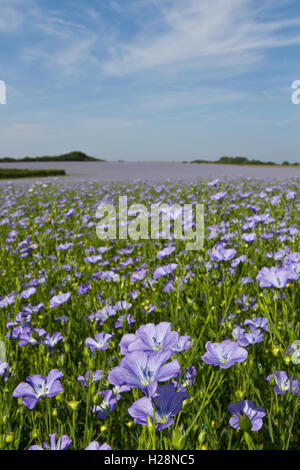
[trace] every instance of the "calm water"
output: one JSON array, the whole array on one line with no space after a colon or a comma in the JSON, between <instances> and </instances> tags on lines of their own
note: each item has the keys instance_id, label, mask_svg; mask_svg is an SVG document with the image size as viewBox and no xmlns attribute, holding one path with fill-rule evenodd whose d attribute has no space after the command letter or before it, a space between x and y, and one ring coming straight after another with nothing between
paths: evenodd
<instances>
[{"instance_id":1,"label":"calm water","mask_svg":"<svg viewBox=\"0 0 300 470\"><path fill-rule=\"evenodd\" d=\"M178 180L188 181L202 179L213 179L217 178L236 179L248 177L254 178L273 179L283 179L300 178L300 168L260 167L229 166L225 165L195 164L189 164L161 162L86 162L45 162L27 163L24 162L20 163L0 163L0 168L14 168L47 169L55 168L60 169L65 169L67 175L63 177L51 178L51 181L63 182L71 184L86 181L94 181L102 183L107 182L127 182L139 180L157 181ZM29 178L31 179L0 180L0 185L7 184L9 180L12 184L23 184L24 182L45 181L47 178Z\"/></svg>"}]
</instances>

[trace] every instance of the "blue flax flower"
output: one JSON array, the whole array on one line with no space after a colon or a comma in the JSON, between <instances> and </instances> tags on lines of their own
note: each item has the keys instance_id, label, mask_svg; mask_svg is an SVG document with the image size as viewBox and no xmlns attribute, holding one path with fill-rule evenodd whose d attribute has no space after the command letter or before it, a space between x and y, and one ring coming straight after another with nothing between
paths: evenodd
<instances>
[{"instance_id":1,"label":"blue flax flower","mask_svg":"<svg viewBox=\"0 0 300 470\"><path fill-rule=\"evenodd\" d=\"M246 360L248 356L248 351L244 348L239 346L236 342L229 340L225 340L221 343L217 343L207 342L206 345L207 352L202 356L202 359L205 363L220 367L224 369L228 368L238 362L242 362Z\"/></svg>"},{"instance_id":2,"label":"blue flax flower","mask_svg":"<svg viewBox=\"0 0 300 470\"><path fill-rule=\"evenodd\" d=\"M28 448L28 450L65 450L71 445L72 441L67 435L63 435L63 436L58 438L57 443L56 440L56 434L58 433L51 433L53 434L49 434L50 440L50 448L49 445L45 440L43 444L44 448L42 446L38 445L34 445Z\"/></svg>"},{"instance_id":3,"label":"blue flax flower","mask_svg":"<svg viewBox=\"0 0 300 470\"><path fill-rule=\"evenodd\" d=\"M299 394L300 392L300 385L298 380L294 376L291 380L288 375L286 371L280 371L276 370L274 374L270 374L265 380L270 381L273 377L275 381L275 385L274 390L277 395L279 395L287 393L287 392Z\"/></svg>"},{"instance_id":4,"label":"blue flax flower","mask_svg":"<svg viewBox=\"0 0 300 470\"><path fill-rule=\"evenodd\" d=\"M112 450L112 448L106 443L105 443L101 445L96 441L92 441L85 449L86 450Z\"/></svg>"},{"instance_id":5,"label":"blue flax flower","mask_svg":"<svg viewBox=\"0 0 300 470\"><path fill-rule=\"evenodd\" d=\"M108 416L108 412L111 412L115 410L117 406L117 401L119 401L121 397L121 395L117 395L115 396L112 391L113 390L103 390L105 391L98 392L98 395L103 397L101 404L93 407L93 413L97 413L97 417L100 419L104 419Z\"/></svg>"},{"instance_id":6,"label":"blue flax flower","mask_svg":"<svg viewBox=\"0 0 300 470\"><path fill-rule=\"evenodd\" d=\"M114 385L127 385L133 388L139 388L148 396L153 396L156 390L159 381L167 381L176 376L179 372L181 368L179 362L176 360L171 361L170 363L164 364L170 357L171 351L153 353L149 354L143 351L135 351L130 353L129 353L121 360L120 365L112 369L108 376L108 381Z\"/></svg>"},{"instance_id":7,"label":"blue flax flower","mask_svg":"<svg viewBox=\"0 0 300 470\"><path fill-rule=\"evenodd\" d=\"M95 339L89 337L85 340L85 344L89 347L90 351L99 350L103 351L107 349L109 341L112 337L112 335L105 332L100 332L102 333L95 334Z\"/></svg>"},{"instance_id":8,"label":"blue flax flower","mask_svg":"<svg viewBox=\"0 0 300 470\"><path fill-rule=\"evenodd\" d=\"M71 296L71 293L64 293L55 296L50 299L50 307L52 308L56 308L61 305L67 302Z\"/></svg>"},{"instance_id":9,"label":"blue flax flower","mask_svg":"<svg viewBox=\"0 0 300 470\"><path fill-rule=\"evenodd\" d=\"M164 385L158 387L156 392L152 399L148 397L144 397L134 402L128 410L129 415L133 417L136 424L147 425L147 416L149 416L153 422L155 418L155 431L159 431L168 427L174 423L174 417L181 411L183 401L190 396L185 392L176 392L174 386L170 384ZM155 409L155 417L154 416L154 407Z\"/></svg>"},{"instance_id":10,"label":"blue flax flower","mask_svg":"<svg viewBox=\"0 0 300 470\"><path fill-rule=\"evenodd\" d=\"M162 322L157 325L150 323L142 326L135 332L136 339L128 345L128 352L132 352L137 350L141 350L147 352L154 352L162 350L167 350L171 349L178 341L178 333L174 331L171 331L171 323L166 322Z\"/></svg>"},{"instance_id":11,"label":"blue flax flower","mask_svg":"<svg viewBox=\"0 0 300 470\"><path fill-rule=\"evenodd\" d=\"M105 376L102 370L99 369L92 373L91 383L98 382L102 380ZM87 387L90 379L89 371L87 371L84 376L78 374L77 381L81 382L84 387Z\"/></svg>"},{"instance_id":12,"label":"blue flax flower","mask_svg":"<svg viewBox=\"0 0 300 470\"><path fill-rule=\"evenodd\" d=\"M240 429L239 417L243 417L242 418L246 415L252 423L251 431L257 431L262 428L263 423L262 419L266 414L263 408L254 404L251 400L244 400L231 404L227 407L229 411L234 415L229 421L231 426L236 429Z\"/></svg>"},{"instance_id":13,"label":"blue flax flower","mask_svg":"<svg viewBox=\"0 0 300 470\"><path fill-rule=\"evenodd\" d=\"M26 377L27 382L21 382L15 389L13 393L13 397L23 397L22 402L28 409L33 409L38 401L43 397L52 397L63 391L63 388L59 380L63 375L63 373L57 369L52 369L49 373L47 377L37 374L39 375L30 376Z\"/></svg>"}]
</instances>

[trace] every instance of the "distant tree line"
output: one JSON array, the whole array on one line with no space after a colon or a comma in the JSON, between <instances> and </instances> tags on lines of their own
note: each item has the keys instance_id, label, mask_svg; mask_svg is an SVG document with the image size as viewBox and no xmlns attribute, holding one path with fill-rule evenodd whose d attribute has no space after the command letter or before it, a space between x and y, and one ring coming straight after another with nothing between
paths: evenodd
<instances>
[{"instance_id":1,"label":"distant tree line","mask_svg":"<svg viewBox=\"0 0 300 470\"><path fill-rule=\"evenodd\" d=\"M281 164L276 163L272 161L264 162L266 161L261 161L256 159L250 160L248 158L241 156L232 157L228 156L222 156L219 160L215 161L204 160L196 159L198 160L194 160L190 163L208 163L225 164L246 165L272 165L278 166ZM287 161L285 161L280 165L285 165L283 166L290 165L300 165L300 163L290 163Z\"/></svg>"},{"instance_id":2,"label":"distant tree line","mask_svg":"<svg viewBox=\"0 0 300 470\"><path fill-rule=\"evenodd\" d=\"M102 159L98 159L94 157L88 156L84 153L79 151L73 151L68 153L57 156L51 156L31 157L27 156L20 159L16 159L7 157L3 158L0 158L0 162L31 162L48 161L46 162L55 161L61 161L65 162L76 161L106 161Z\"/></svg>"}]
</instances>

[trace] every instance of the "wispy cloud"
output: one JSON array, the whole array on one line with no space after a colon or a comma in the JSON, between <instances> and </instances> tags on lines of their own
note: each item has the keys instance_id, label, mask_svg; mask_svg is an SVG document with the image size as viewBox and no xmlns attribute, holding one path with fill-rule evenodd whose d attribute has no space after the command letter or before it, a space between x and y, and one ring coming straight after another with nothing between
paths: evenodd
<instances>
[{"instance_id":1,"label":"wispy cloud","mask_svg":"<svg viewBox=\"0 0 300 470\"><path fill-rule=\"evenodd\" d=\"M45 69L51 76L62 77L75 73L85 65L92 65L98 60L92 51L95 43L104 33L95 26L99 24L99 17L93 9L85 9L78 4L70 18L70 11L61 5L61 9L57 8L51 8L51 3L45 8L36 0L0 0L0 33L6 34L11 33L17 34L19 39L15 54L15 58L26 65L36 67L41 70ZM94 24L90 25L92 20Z\"/></svg>"},{"instance_id":2,"label":"wispy cloud","mask_svg":"<svg viewBox=\"0 0 300 470\"><path fill-rule=\"evenodd\" d=\"M23 23L23 14L21 9L21 5L19 0L0 0L0 33L13 33L18 30Z\"/></svg>"},{"instance_id":3,"label":"wispy cloud","mask_svg":"<svg viewBox=\"0 0 300 470\"><path fill-rule=\"evenodd\" d=\"M265 10L254 0L216 0L212 2L201 0L147 0L147 5L151 4L157 11L157 21L160 25L159 31L150 30L144 27L130 42L123 42L116 45L113 55L104 65L104 71L110 75L121 76L155 68L178 65L196 69L207 68L215 69L223 67L231 67L239 64L254 63L263 59L265 51L269 48L281 47L300 43L300 18L286 18L273 21L264 19L264 14L271 5L270 1L265 3ZM298 34L293 30L298 26ZM276 1L271 4L276 7Z\"/></svg>"}]
</instances>

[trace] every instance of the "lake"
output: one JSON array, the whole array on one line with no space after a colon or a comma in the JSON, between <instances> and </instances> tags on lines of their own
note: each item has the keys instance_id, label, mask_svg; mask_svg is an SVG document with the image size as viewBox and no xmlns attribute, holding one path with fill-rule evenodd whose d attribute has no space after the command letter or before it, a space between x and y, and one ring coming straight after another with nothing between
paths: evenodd
<instances>
[{"instance_id":1,"label":"lake","mask_svg":"<svg viewBox=\"0 0 300 470\"><path fill-rule=\"evenodd\" d=\"M110 182L127 182L140 180L155 181L179 180L184 181L221 178L232 179L237 179L249 177L254 178L260 178L273 180L282 179L300 178L300 167L276 167L225 165L201 164L162 162L27 162L22 162L18 163L0 163L0 168L18 168L41 169L49 169L56 168L65 170L68 175L50 179L53 181L73 184L85 181L93 181L101 183ZM22 184L25 182L43 181L47 178L32 178L28 179L14 179L9 181L14 184ZM0 185L7 184L9 180L0 180Z\"/></svg>"}]
</instances>

